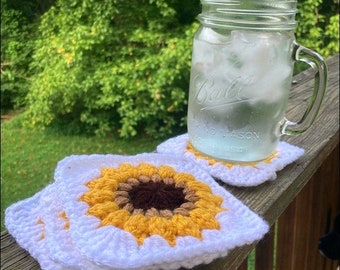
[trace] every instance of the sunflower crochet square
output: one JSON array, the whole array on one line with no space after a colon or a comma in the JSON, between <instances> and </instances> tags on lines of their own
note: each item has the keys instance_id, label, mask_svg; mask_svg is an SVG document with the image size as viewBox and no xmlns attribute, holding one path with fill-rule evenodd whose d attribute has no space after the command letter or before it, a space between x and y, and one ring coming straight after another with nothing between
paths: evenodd
<instances>
[{"instance_id":1,"label":"sunflower crochet square","mask_svg":"<svg viewBox=\"0 0 340 270\"><path fill-rule=\"evenodd\" d=\"M216 258L226 256L230 250L237 246L251 243L262 238L269 228L268 224L259 216L214 181L209 174L188 159L164 154L151 153L132 156L106 155L94 155L70 156L59 162L55 172L55 181L32 197L14 204L6 209L5 222L7 228L21 246L30 252L33 257L37 259L43 269L88 269L145 270L191 268L199 264L207 264Z\"/></svg>"},{"instance_id":2,"label":"sunflower crochet square","mask_svg":"<svg viewBox=\"0 0 340 270\"><path fill-rule=\"evenodd\" d=\"M282 141L278 145L275 153L264 161L248 163L243 163L237 164L214 160L211 157L205 156L194 149L189 143L188 134L183 134L169 139L157 146L157 152L159 153L181 155L188 158L207 171L213 177L233 186L255 186L265 182L275 180L277 176L276 172L281 170L286 166L296 160L304 154L304 149L298 147Z\"/></svg>"}]
</instances>

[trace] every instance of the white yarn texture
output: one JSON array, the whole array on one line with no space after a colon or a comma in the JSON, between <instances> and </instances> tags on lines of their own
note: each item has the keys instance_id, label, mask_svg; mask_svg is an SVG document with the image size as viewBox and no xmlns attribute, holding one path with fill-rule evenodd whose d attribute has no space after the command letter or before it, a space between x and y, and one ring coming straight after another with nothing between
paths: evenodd
<instances>
[{"instance_id":1,"label":"white yarn texture","mask_svg":"<svg viewBox=\"0 0 340 270\"><path fill-rule=\"evenodd\" d=\"M289 164L295 161L304 154L304 149L290 144L283 141L279 142L277 149L277 155L272 159L270 163L260 162L253 166L239 165L235 164L231 169L219 162L212 165L210 165L207 159L196 157L194 153L187 151L188 134L183 134L169 139L157 146L157 152L159 153L181 155L193 161L207 171L212 176L230 185L237 186L255 186L263 183L267 181L274 181L277 177L276 172L281 170Z\"/></svg>"},{"instance_id":2,"label":"white yarn texture","mask_svg":"<svg viewBox=\"0 0 340 270\"><path fill-rule=\"evenodd\" d=\"M15 238L19 245L28 251L39 263L43 269L83 269L148 270L190 268L200 264L206 264L217 258L226 256L231 249L259 240L268 232L269 226L263 219L215 182L213 178L204 170L188 159L179 156L154 153L146 153L133 156L107 155L75 155L67 157L58 163L55 173L55 182L49 185L32 197L18 202L6 209L5 218L5 224L10 234ZM89 189L85 184L94 179L99 177L102 168L117 168L125 162L136 166L141 163L148 163L156 166L169 165L178 172L184 172L193 175L197 181L207 184L210 188L212 193L223 198L221 205L226 210L216 214L215 218L219 224L220 229L202 229L202 240L192 236L177 236L175 245L171 246L161 235L152 235L146 238L142 244L138 244L135 237L129 232L111 225L105 226L100 226L100 220L96 217L87 213L90 205L78 199Z\"/></svg>"}]
</instances>

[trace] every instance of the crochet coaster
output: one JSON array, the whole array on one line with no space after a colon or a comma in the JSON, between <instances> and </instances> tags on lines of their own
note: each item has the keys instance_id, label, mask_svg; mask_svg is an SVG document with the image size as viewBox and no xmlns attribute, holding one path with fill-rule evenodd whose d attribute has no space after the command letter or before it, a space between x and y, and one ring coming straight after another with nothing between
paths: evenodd
<instances>
[{"instance_id":1,"label":"crochet coaster","mask_svg":"<svg viewBox=\"0 0 340 270\"><path fill-rule=\"evenodd\" d=\"M55 182L42 190L32 197L14 204L6 209L5 222L7 228L21 246L27 250L40 264L43 269L86 269L145 270L191 268L199 264L207 264L216 258L226 256L230 250L237 246L249 244L262 238L269 228L268 224L260 217L214 181L207 172L188 159L172 155L151 153L132 156L106 155L92 155L70 156L59 162L55 172Z\"/></svg>"},{"instance_id":2,"label":"crochet coaster","mask_svg":"<svg viewBox=\"0 0 340 270\"><path fill-rule=\"evenodd\" d=\"M16 240L18 244L29 252L31 256L35 258L39 263L42 269L54 269L58 270L67 269L60 264L54 261L50 257L50 253L46 245L45 226L41 218L41 211L47 206L43 205L40 205L40 198L44 195L46 188L29 198L15 203L6 209L5 216L5 224L8 231Z\"/></svg>"},{"instance_id":3,"label":"crochet coaster","mask_svg":"<svg viewBox=\"0 0 340 270\"><path fill-rule=\"evenodd\" d=\"M296 160L304 154L304 149L298 147L282 141L278 145L275 154L263 161L257 162L236 164L215 160L200 153L193 148L189 143L188 134L184 134L169 139L157 146L157 152L169 154L181 155L193 161L207 171L212 176L228 184L235 186L255 186L265 182L275 180L277 176L276 172L281 170L286 166Z\"/></svg>"}]
</instances>

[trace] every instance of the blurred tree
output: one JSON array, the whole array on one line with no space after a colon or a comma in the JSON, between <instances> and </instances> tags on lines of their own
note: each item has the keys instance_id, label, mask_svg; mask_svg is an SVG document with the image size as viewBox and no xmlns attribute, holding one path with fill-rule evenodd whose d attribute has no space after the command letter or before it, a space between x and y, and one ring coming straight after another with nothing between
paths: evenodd
<instances>
[{"instance_id":1,"label":"blurred tree","mask_svg":"<svg viewBox=\"0 0 340 270\"><path fill-rule=\"evenodd\" d=\"M2 0L1 85L2 107L26 106L26 125L41 125L67 124L73 126L77 132L93 132L98 134L117 133L124 137L134 136L141 132L154 136L166 136L185 128L187 95L188 91L192 40L198 25L195 18L201 10L199 0L107 0L100 1L88 0L14 0L10 1ZM339 0L298 0L298 8L296 36L299 43L320 52L325 58L339 51Z\"/></svg>"},{"instance_id":2,"label":"blurred tree","mask_svg":"<svg viewBox=\"0 0 340 270\"><path fill-rule=\"evenodd\" d=\"M296 37L299 43L320 53L324 57L326 58L335 53L339 52L339 0L298 0L298 12L296 18L298 25L296 31Z\"/></svg>"},{"instance_id":3,"label":"blurred tree","mask_svg":"<svg viewBox=\"0 0 340 270\"><path fill-rule=\"evenodd\" d=\"M187 1L173 0L168 1L160 0L103 1L99 2L88 0L59 0L42 18L40 29L41 35L36 44L33 65L36 74L32 79L32 84L28 97L28 112L33 123L39 122L47 125L55 121L70 122L100 134L108 132L117 132L124 137L133 136L140 132L144 132L153 136L164 136L185 124L186 104L190 65L192 39L195 29L192 23L195 19L197 8L184 7ZM199 6L199 1L190 1L192 7Z\"/></svg>"},{"instance_id":4,"label":"blurred tree","mask_svg":"<svg viewBox=\"0 0 340 270\"><path fill-rule=\"evenodd\" d=\"M25 98L28 91L30 74L29 66L34 48L34 41L36 37L39 18L55 1L49 0L9 0L1 0L1 114L10 109L23 107L25 104Z\"/></svg>"}]
</instances>

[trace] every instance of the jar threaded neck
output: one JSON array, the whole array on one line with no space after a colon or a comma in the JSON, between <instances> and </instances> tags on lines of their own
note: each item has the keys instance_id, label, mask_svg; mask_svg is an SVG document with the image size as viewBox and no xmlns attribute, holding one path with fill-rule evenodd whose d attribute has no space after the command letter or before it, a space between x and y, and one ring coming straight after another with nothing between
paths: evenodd
<instances>
[{"instance_id":1,"label":"jar threaded neck","mask_svg":"<svg viewBox=\"0 0 340 270\"><path fill-rule=\"evenodd\" d=\"M245 29L255 29L278 30L293 30L296 26L295 15L297 11L297 1L271 0L264 1L254 0L216 0L212 1L206 0L202 0L202 13L198 15L198 19L202 24L214 27L234 28Z\"/></svg>"}]
</instances>

